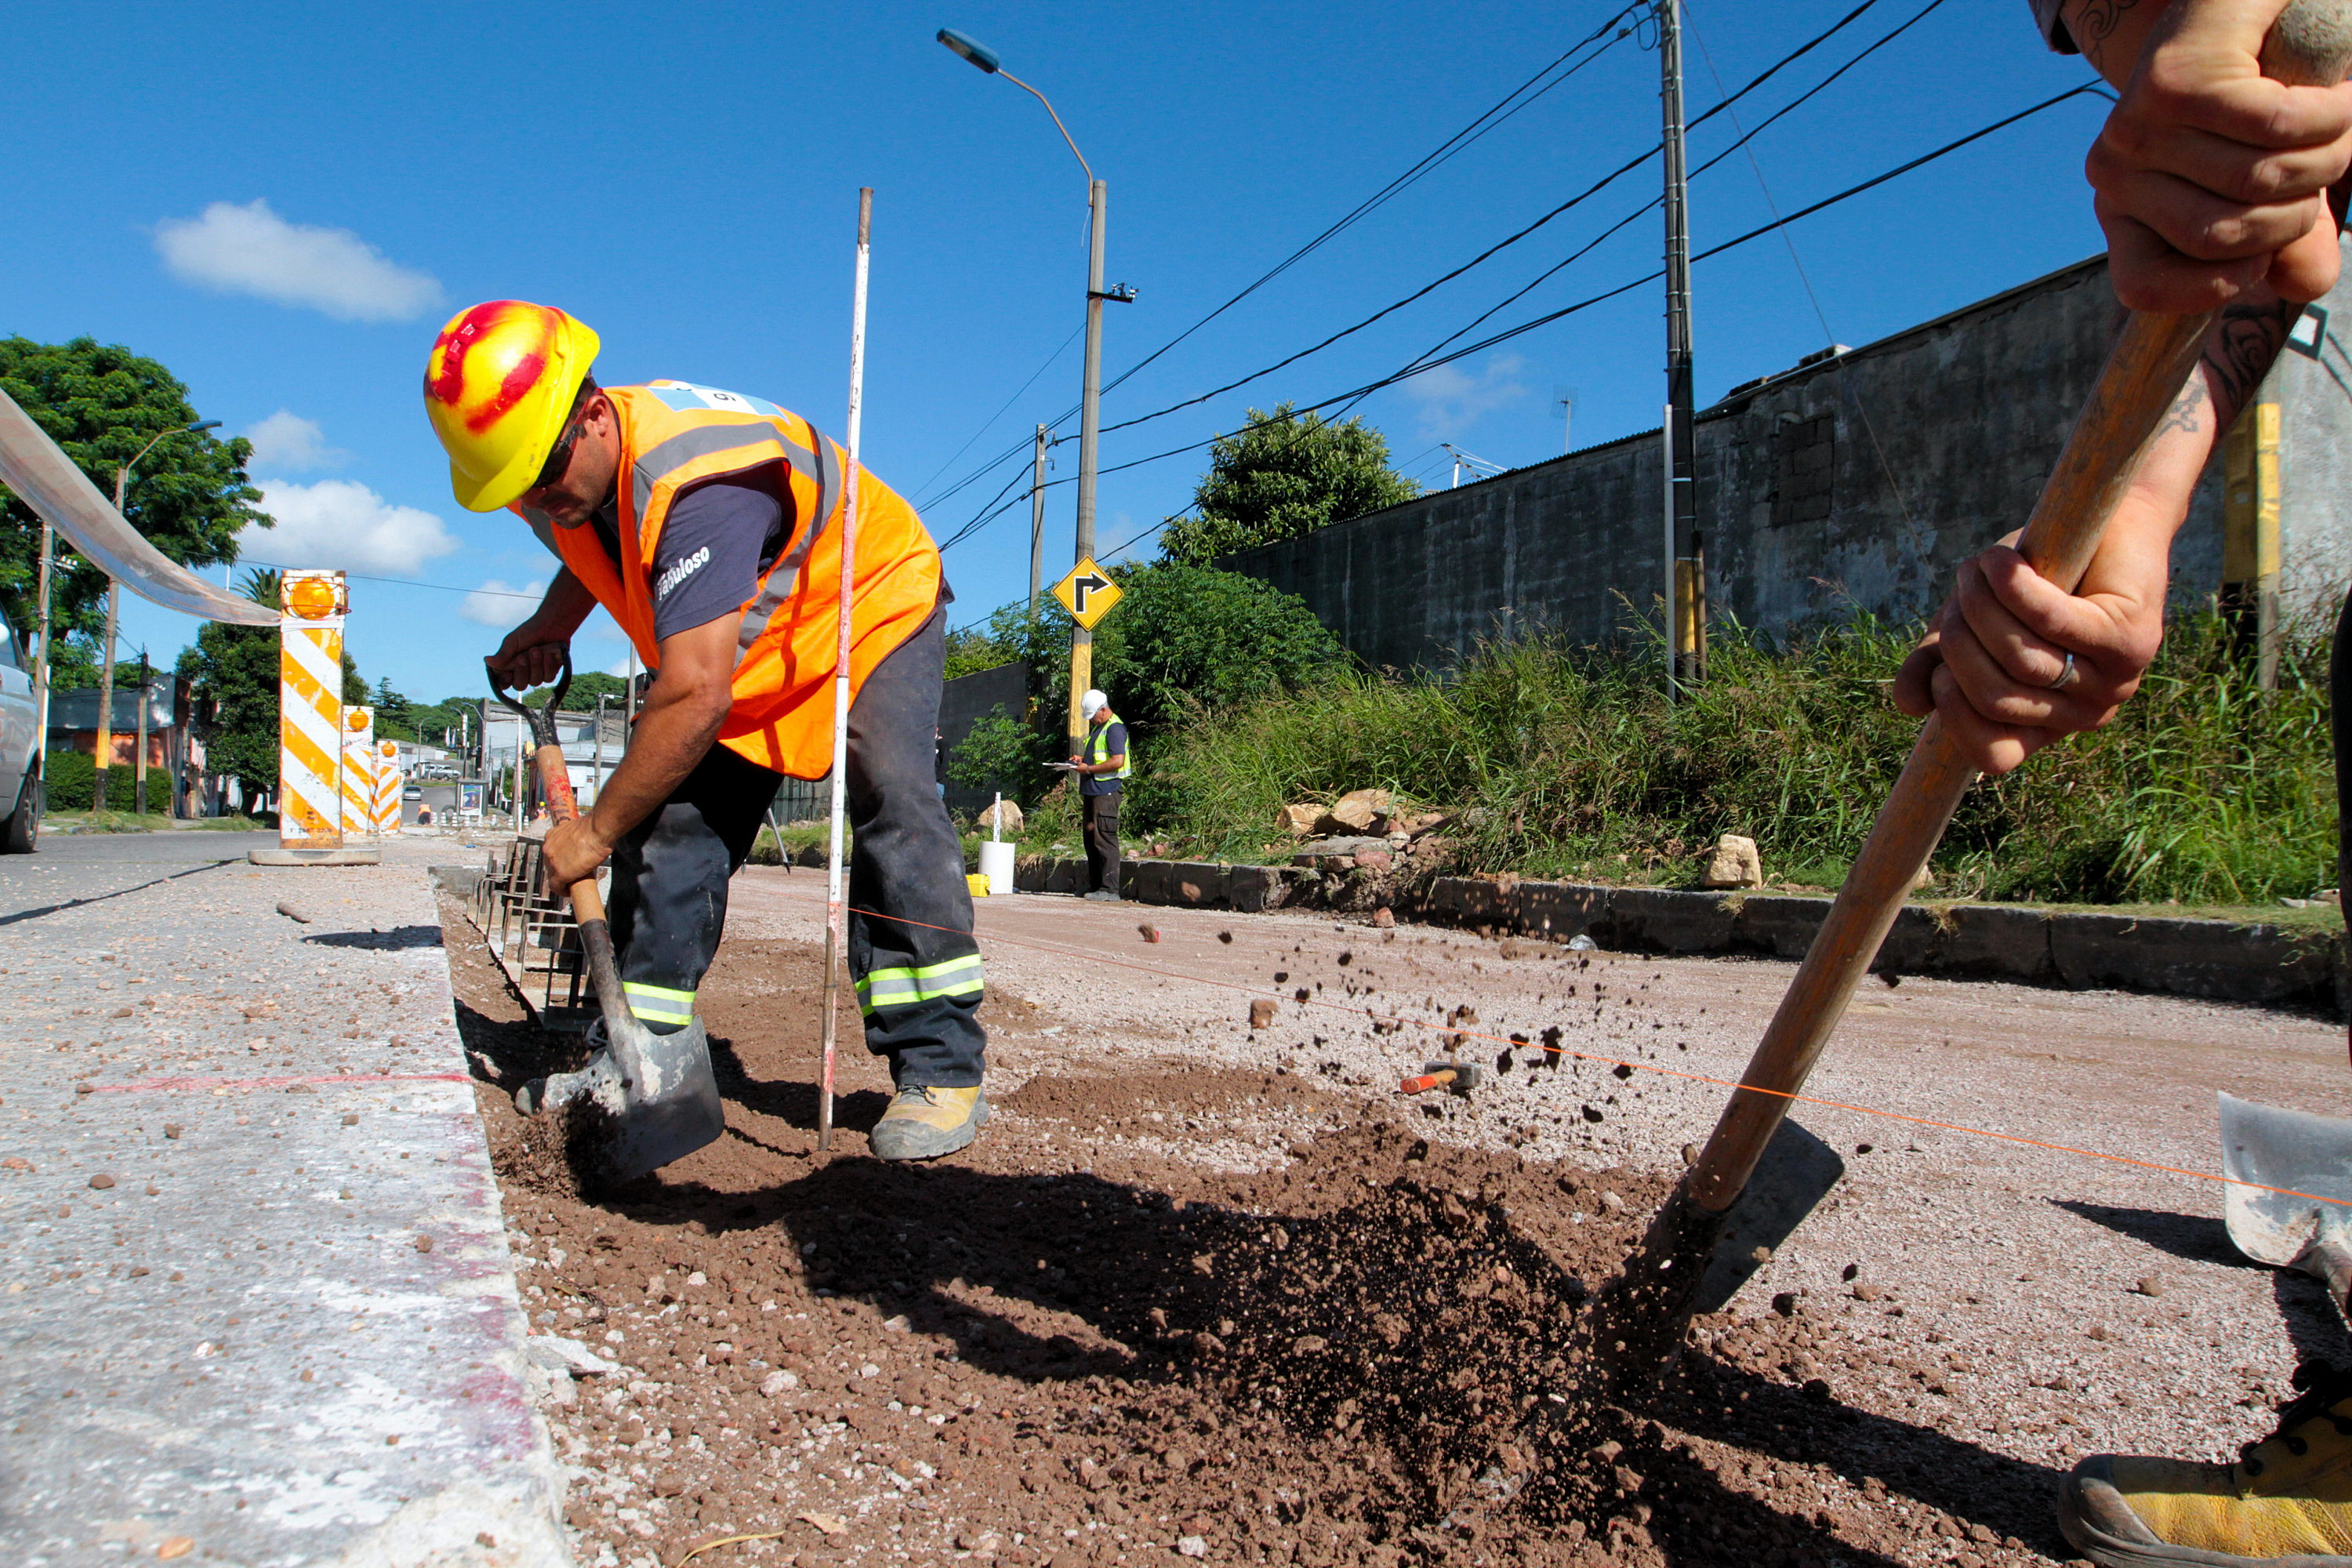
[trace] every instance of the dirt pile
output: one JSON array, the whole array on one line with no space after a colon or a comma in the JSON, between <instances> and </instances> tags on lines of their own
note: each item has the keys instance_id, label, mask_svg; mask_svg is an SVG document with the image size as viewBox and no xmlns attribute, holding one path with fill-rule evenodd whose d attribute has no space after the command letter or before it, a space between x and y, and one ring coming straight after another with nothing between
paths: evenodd
<instances>
[{"instance_id":1,"label":"dirt pile","mask_svg":"<svg viewBox=\"0 0 2352 1568\"><path fill-rule=\"evenodd\" d=\"M776 943L731 949L703 992L730 1100L728 1140L595 1206L575 1195L554 1152L486 1085L483 1102L517 1227L535 1329L578 1338L626 1370L560 1385L551 1419L580 1479L567 1505L584 1563L673 1563L689 1542L739 1531L785 1530L782 1542L727 1546L696 1561L851 1562L960 1554L1009 1564L1150 1563L1911 1563L2040 1562L2010 1531L2049 1539L2047 1475L1835 1404L1831 1384L1869 1356L1806 1303L1710 1320L1643 1412L1589 1406L1572 1331L1666 1191L1657 1173L1571 1169L1450 1148L1298 1076L1185 1068L1118 1077L1039 1076L1003 1099L1003 1120L966 1159L913 1170L877 1164L846 1131L830 1157L813 1151L814 1099L798 1083L814 1008L796 982L813 956ZM550 1052L453 948L468 1034L489 1074L546 1069ZM881 1110L879 1070L850 1061L842 1126L863 1129ZM1221 1174L1202 1155L1238 1141L1274 1168ZM1007 1045L1056 1021L992 1003Z\"/></svg>"}]
</instances>

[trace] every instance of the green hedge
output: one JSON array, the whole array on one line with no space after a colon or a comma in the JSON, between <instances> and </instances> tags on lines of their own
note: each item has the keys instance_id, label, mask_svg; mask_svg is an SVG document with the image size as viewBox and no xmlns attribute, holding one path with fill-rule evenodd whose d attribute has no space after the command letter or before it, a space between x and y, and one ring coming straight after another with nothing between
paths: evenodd
<instances>
[{"instance_id":1,"label":"green hedge","mask_svg":"<svg viewBox=\"0 0 2352 1568\"><path fill-rule=\"evenodd\" d=\"M46 805L52 811L85 811L91 808L94 795L95 764L91 756L75 751L48 755L45 760ZM113 784L110 779L110 795Z\"/></svg>"}]
</instances>

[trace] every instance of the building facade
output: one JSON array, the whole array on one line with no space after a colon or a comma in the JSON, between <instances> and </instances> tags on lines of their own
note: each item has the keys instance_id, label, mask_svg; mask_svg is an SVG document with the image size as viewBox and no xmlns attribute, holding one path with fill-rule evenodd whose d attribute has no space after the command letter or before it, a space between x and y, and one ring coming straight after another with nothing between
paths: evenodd
<instances>
[{"instance_id":1,"label":"building facade","mask_svg":"<svg viewBox=\"0 0 2352 1568\"><path fill-rule=\"evenodd\" d=\"M1697 499L1710 621L1782 637L1864 611L1896 620L1924 617L1944 598L1958 563L2025 521L2123 320L2099 257L1860 348L1823 352L1791 370L1739 386L1696 418ZM1592 645L1619 641L1656 611L1665 568L1661 433L1650 431L1416 500L1219 562L1302 596L1349 649L1376 668L1446 668L1482 641L1542 632ZM2330 612L2352 571L2352 362L2330 328L2328 310L2349 284L2307 314L2223 457L2208 470L2173 555L2176 605L2243 604L2250 626Z\"/></svg>"}]
</instances>

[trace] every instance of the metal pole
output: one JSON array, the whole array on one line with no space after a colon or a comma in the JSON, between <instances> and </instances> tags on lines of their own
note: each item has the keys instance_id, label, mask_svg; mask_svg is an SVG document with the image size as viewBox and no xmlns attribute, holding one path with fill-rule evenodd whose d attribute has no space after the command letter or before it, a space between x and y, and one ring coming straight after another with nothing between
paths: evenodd
<instances>
[{"instance_id":1,"label":"metal pole","mask_svg":"<svg viewBox=\"0 0 2352 1568\"><path fill-rule=\"evenodd\" d=\"M114 650L119 612L119 587L110 576L103 640L100 652L100 690L93 758L95 768L92 809L95 814L106 810L112 747L111 713ZM115 511L121 516L125 501L128 465L118 468L114 495Z\"/></svg>"},{"instance_id":2,"label":"metal pole","mask_svg":"<svg viewBox=\"0 0 2352 1568\"><path fill-rule=\"evenodd\" d=\"M1662 73L1665 289L1666 292L1669 479L1675 534L1675 591L1669 598L1669 632L1677 679L1687 681L1702 679L1705 669L1703 547L1696 523L1693 417L1692 347L1682 58L1679 29L1679 0L1657 0Z\"/></svg>"},{"instance_id":3,"label":"metal pole","mask_svg":"<svg viewBox=\"0 0 2352 1568\"><path fill-rule=\"evenodd\" d=\"M822 1078L818 1119L818 1149L829 1149L832 1137L837 1047L837 1016L840 957L845 950L844 857L847 731L851 697L851 661L866 331L873 189L859 189L846 434L846 455L840 556L828 856L826 936L822 1024Z\"/></svg>"},{"instance_id":4,"label":"metal pole","mask_svg":"<svg viewBox=\"0 0 2352 1568\"><path fill-rule=\"evenodd\" d=\"M37 713L36 752L46 770L46 745L48 728L52 628L50 609L54 535L50 523L45 519L41 523L37 623L39 645L34 681Z\"/></svg>"},{"instance_id":5,"label":"metal pole","mask_svg":"<svg viewBox=\"0 0 2352 1568\"><path fill-rule=\"evenodd\" d=\"M1108 186L1104 180L1091 178L1088 274L1074 564L1093 557L1099 417L1101 338ZM1082 695L1091 683L1092 634L1082 626L1073 629L1066 728L1071 756L1082 753L1087 727L1080 708Z\"/></svg>"},{"instance_id":6,"label":"metal pole","mask_svg":"<svg viewBox=\"0 0 2352 1568\"><path fill-rule=\"evenodd\" d=\"M604 773L604 741L603 720L607 695L599 693L594 721L595 728L593 749L593 771L595 794L600 796Z\"/></svg>"},{"instance_id":7,"label":"metal pole","mask_svg":"<svg viewBox=\"0 0 2352 1568\"><path fill-rule=\"evenodd\" d=\"M1665 405L1662 435L1664 441L1661 448L1663 515L1662 639L1665 695L1670 704L1677 695L1677 651L1675 638L1676 564L1675 542L1675 515L1672 434L1672 405Z\"/></svg>"},{"instance_id":8,"label":"metal pole","mask_svg":"<svg viewBox=\"0 0 2352 1568\"><path fill-rule=\"evenodd\" d=\"M134 811L141 816L146 816L148 808L148 790L147 786L151 671L147 650L142 647L141 656L141 671L134 765Z\"/></svg>"},{"instance_id":9,"label":"metal pole","mask_svg":"<svg viewBox=\"0 0 2352 1568\"><path fill-rule=\"evenodd\" d=\"M1035 428L1035 443L1033 459L1032 526L1028 620L1034 624L1041 590L1045 507L1043 492L1049 439L1048 426L1041 423Z\"/></svg>"}]
</instances>

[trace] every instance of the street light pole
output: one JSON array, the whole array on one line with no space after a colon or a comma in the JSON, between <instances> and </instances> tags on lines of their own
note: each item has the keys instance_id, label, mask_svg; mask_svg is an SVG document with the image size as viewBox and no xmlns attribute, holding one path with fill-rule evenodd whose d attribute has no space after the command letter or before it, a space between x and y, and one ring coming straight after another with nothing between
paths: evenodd
<instances>
[{"instance_id":1,"label":"street light pole","mask_svg":"<svg viewBox=\"0 0 2352 1568\"><path fill-rule=\"evenodd\" d=\"M940 43L986 74L1000 75L1036 98L1053 119L1087 177L1089 188L1089 253L1074 566L1090 560L1093 554L1098 442L1101 347L1101 306L1106 300L1132 301L1135 293L1126 286L1105 289L1105 252L1108 183L1093 176L1089 164L1045 94L1002 68L1000 56L971 37L944 27L936 36ZM1080 710L1083 693L1091 682L1092 634L1087 627L1074 626L1072 636L1066 732L1072 756L1080 752L1087 729ZM1037 516L1039 503L1033 503L1033 519Z\"/></svg>"},{"instance_id":2,"label":"street light pole","mask_svg":"<svg viewBox=\"0 0 2352 1568\"><path fill-rule=\"evenodd\" d=\"M119 614L120 584L109 576L108 601L101 653L100 690L94 752L93 814L105 811L112 746L111 714L114 653ZM119 517L124 511L128 473L167 437L218 427L220 420L197 422L157 433L133 458L118 468L114 489L114 508ZM47 634L44 637L44 688L47 675ZM45 592L42 618L46 626L47 603Z\"/></svg>"}]
</instances>

